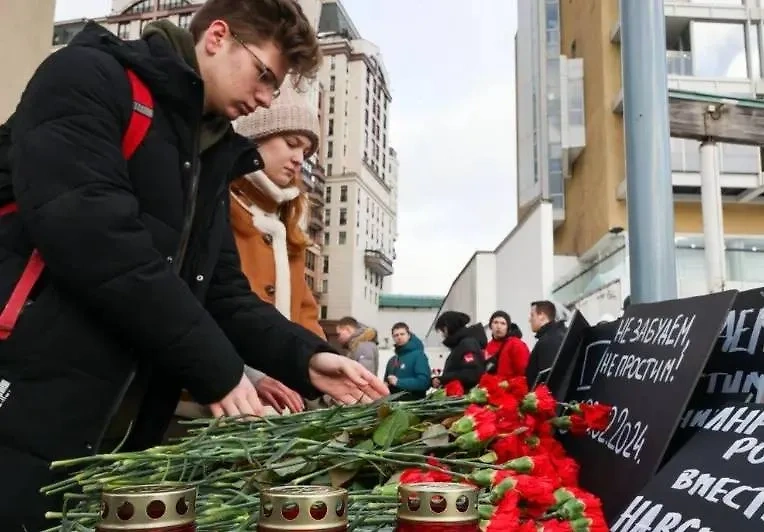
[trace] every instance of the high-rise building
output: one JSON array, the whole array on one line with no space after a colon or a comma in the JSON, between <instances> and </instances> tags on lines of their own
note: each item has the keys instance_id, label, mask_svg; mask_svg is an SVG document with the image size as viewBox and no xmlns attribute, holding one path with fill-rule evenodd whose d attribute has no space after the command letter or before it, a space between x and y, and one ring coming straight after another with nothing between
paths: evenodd
<instances>
[{"instance_id":1,"label":"high-rise building","mask_svg":"<svg viewBox=\"0 0 764 532\"><path fill-rule=\"evenodd\" d=\"M322 108L326 110L326 129L323 136L322 155L326 170L325 245L323 290L325 294L321 304L322 318L336 319L344 315L351 315L362 321L373 323L376 318L380 295L386 287L385 282L392 273L397 233L397 192L398 170L397 156L390 144L389 135L391 102L390 81L378 47L362 37L339 0L323 0L319 28L324 61L319 77L324 90Z\"/></svg>"},{"instance_id":2,"label":"high-rise building","mask_svg":"<svg viewBox=\"0 0 764 532\"><path fill-rule=\"evenodd\" d=\"M23 90L31 76L41 61L46 57L49 45L49 36L53 25L55 0L2 0L0 20L0 49L5 50L0 56L0 71L3 77L2 89L0 89L0 123L4 122L12 113L16 106Z\"/></svg>"},{"instance_id":3,"label":"high-rise building","mask_svg":"<svg viewBox=\"0 0 764 532\"><path fill-rule=\"evenodd\" d=\"M148 22L161 19L168 19L180 27L187 28L193 15L206 0L113 0L111 14L95 20L123 39L138 39ZM324 185L325 177L320 153L303 164L303 185L309 199L309 207L304 218L305 228L313 243L306 253L305 278L317 299L321 303L323 282L323 261L322 257L324 238L323 212L325 192ZM88 22L84 19L56 22L53 35L53 50L67 44ZM317 81L311 84L304 84L299 87L308 101L316 110L321 123L325 123L325 117L319 105L320 83ZM321 0L298 0L309 21L316 29L321 11Z\"/></svg>"},{"instance_id":4,"label":"high-rise building","mask_svg":"<svg viewBox=\"0 0 764 532\"><path fill-rule=\"evenodd\" d=\"M520 214L542 200L550 201L554 206L555 286L551 297L568 306L590 297L609 299L616 308L629 292L623 105L618 1L575 2L519 0L517 43L528 43L517 48L518 201ZM665 0L668 89L761 99L764 95L762 76L764 5L760 0L705 0L701 2ZM759 148L719 143L717 153L723 199L727 278L731 286L761 285L764 280L764 178ZM700 185L699 141L671 138L671 160L679 295L686 296L706 292Z\"/></svg>"}]
</instances>

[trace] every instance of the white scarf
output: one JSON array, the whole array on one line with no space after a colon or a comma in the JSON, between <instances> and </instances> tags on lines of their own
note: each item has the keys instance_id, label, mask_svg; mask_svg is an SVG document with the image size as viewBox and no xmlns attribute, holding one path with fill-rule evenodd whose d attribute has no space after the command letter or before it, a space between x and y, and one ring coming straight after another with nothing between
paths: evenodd
<instances>
[{"instance_id":1,"label":"white scarf","mask_svg":"<svg viewBox=\"0 0 764 532\"><path fill-rule=\"evenodd\" d=\"M275 267L275 300L274 305L286 318L291 320L291 279L287 248L286 229L278 214L266 212L254 203L249 204L233 192L232 197L246 210L251 214L253 226L263 233L271 236ZM299 197L300 191L297 186L282 188L273 183L263 171L258 171L244 176L250 182L280 205Z\"/></svg>"}]
</instances>

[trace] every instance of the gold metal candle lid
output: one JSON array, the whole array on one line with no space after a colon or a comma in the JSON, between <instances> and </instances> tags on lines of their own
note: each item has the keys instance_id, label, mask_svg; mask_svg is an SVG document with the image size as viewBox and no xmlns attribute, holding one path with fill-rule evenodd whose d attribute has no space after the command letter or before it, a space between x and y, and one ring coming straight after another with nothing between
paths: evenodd
<instances>
[{"instance_id":1,"label":"gold metal candle lid","mask_svg":"<svg viewBox=\"0 0 764 532\"><path fill-rule=\"evenodd\" d=\"M311 530L309 531L331 529L347 526L347 514L348 498L346 489L319 486L285 486L269 488L263 491L261 495L261 504L258 525L269 530L286 530L290 531Z\"/></svg>"},{"instance_id":2,"label":"gold metal candle lid","mask_svg":"<svg viewBox=\"0 0 764 532\"><path fill-rule=\"evenodd\" d=\"M153 528L184 525L195 522L195 508L197 492L196 487L185 485L139 485L120 487L104 491L101 498L101 519L98 526L101 530L118 531L142 530L149 526Z\"/></svg>"},{"instance_id":3,"label":"gold metal candle lid","mask_svg":"<svg viewBox=\"0 0 764 532\"><path fill-rule=\"evenodd\" d=\"M409 521L442 522L477 522L479 518L477 503L478 488L466 484L429 482L431 483L424 483L402 484L398 489L399 499L398 518Z\"/></svg>"}]
</instances>

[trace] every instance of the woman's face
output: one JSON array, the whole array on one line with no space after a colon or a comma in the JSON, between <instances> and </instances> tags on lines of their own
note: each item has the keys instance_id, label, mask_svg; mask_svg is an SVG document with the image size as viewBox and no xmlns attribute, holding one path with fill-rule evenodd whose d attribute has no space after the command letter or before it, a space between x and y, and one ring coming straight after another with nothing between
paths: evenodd
<instances>
[{"instance_id":1,"label":"woman's face","mask_svg":"<svg viewBox=\"0 0 764 532\"><path fill-rule=\"evenodd\" d=\"M283 135L276 135L262 141L258 145L258 150L262 157L265 165L264 171L271 181L280 187L284 188L295 182L300 174L303 161L311 147L311 143L307 136L297 134L287 134Z\"/></svg>"},{"instance_id":2,"label":"woman's face","mask_svg":"<svg viewBox=\"0 0 764 532\"><path fill-rule=\"evenodd\" d=\"M507 335L508 328L508 324L505 318L501 317L497 317L492 320L491 325L491 329L493 337L498 339L503 338Z\"/></svg>"}]
</instances>

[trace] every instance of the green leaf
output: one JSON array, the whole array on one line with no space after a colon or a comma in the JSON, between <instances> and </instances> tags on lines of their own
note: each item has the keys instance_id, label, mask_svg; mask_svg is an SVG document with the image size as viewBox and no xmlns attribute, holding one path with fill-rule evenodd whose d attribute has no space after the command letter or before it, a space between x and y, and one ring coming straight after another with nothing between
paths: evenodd
<instances>
[{"instance_id":1,"label":"green leaf","mask_svg":"<svg viewBox=\"0 0 764 532\"><path fill-rule=\"evenodd\" d=\"M449 432L442 424L432 424L425 429L422 435L422 442L429 448L446 447L450 445L449 436Z\"/></svg>"},{"instance_id":2,"label":"green leaf","mask_svg":"<svg viewBox=\"0 0 764 532\"><path fill-rule=\"evenodd\" d=\"M410 425L411 418L410 414L403 410L395 410L381 422L377 429L374 433L372 438L375 444L383 448L388 448L405 434Z\"/></svg>"},{"instance_id":3,"label":"green leaf","mask_svg":"<svg viewBox=\"0 0 764 532\"><path fill-rule=\"evenodd\" d=\"M285 477L299 473L308 465L308 461L302 457L293 457L274 464L271 470L280 477Z\"/></svg>"}]
</instances>

